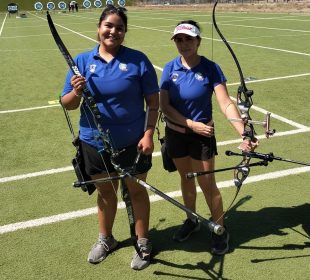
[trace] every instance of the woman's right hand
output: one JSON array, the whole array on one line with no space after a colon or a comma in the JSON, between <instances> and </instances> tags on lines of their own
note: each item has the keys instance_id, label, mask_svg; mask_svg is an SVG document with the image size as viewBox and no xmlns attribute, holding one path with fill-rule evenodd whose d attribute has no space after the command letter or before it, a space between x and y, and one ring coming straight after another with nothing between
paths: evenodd
<instances>
[{"instance_id":1,"label":"woman's right hand","mask_svg":"<svg viewBox=\"0 0 310 280\"><path fill-rule=\"evenodd\" d=\"M77 75L73 75L70 80L71 86L72 86L72 90L61 97L61 101L63 106L68 110L73 110L78 108L80 104L82 96L83 90L86 84L86 79L82 76Z\"/></svg>"},{"instance_id":2,"label":"woman's right hand","mask_svg":"<svg viewBox=\"0 0 310 280\"><path fill-rule=\"evenodd\" d=\"M73 75L70 81L71 83L72 88L73 86L73 90L75 94L75 95L80 96L82 95L82 92L84 87L86 83L86 79L82 76L77 75Z\"/></svg>"},{"instance_id":3,"label":"woman's right hand","mask_svg":"<svg viewBox=\"0 0 310 280\"><path fill-rule=\"evenodd\" d=\"M201 122L191 121L190 127L193 131L194 132L198 134L202 135L206 137L210 137L214 136L214 123L212 119L211 121L206 124L205 124Z\"/></svg>"}]
</instances>

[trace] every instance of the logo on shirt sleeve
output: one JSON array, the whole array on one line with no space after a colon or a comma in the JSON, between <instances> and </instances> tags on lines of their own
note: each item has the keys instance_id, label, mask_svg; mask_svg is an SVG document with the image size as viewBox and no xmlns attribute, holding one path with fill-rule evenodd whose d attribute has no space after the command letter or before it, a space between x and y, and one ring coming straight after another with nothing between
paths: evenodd
<instances>
[{"instance_id":1,"label":"logo on shirt sleeve","mask_svg":"<svg viewBox=\"0 0 310 280\"><path fill-rule=\"evenodd\" d=\"M89 69L91 73L94 73L96 68L96 64L90 64Z\"/></svg>"},{"instance_id":2,"label":"logo on shirt sleeve","mask_svg":"<svg viewBox=\"0 0 310 280\"><path fill-rule=\"evenodd\" d=\"M119 65L119 69L124 72L127 72L128 71L128 67L127 64L123 63L120 63Z\"/></svg>"}]
</instances>

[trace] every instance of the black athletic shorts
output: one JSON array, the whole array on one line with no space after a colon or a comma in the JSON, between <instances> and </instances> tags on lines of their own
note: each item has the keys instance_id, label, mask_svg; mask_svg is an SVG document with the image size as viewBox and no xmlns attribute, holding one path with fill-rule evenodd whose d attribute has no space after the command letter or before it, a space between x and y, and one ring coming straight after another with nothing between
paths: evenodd
<instances>
[{"instance_id":1,"label":"black athletic shorts","mask_svg":"<svg viewBox=\"0 0 310 280\"><path fill-rule=\"evenodd\" d=\"M99 153L96 148L82 141L81 142L82 152L85 164L85 171L89 176L97 174L108 171L110 173L115 172L115 168L111 162L111 154L104 151ZM130 171L132 175L142 174L148 172L152 165L152 155L147 155L141 154L137 163L134 170L131 169L136 159L137 155L137 145L132 145L118 150L121 151L118 156L114 159L115 163L119 165L123 170Z\"/></svg>"},{"instance_id":2,"label":"black athletic shorts","mask_svg":"<svg viewBox=\"0 0 310 280\"><path fill-rule=\"evenodd\" d=\"M165 128L166 146L168 154L171 158L180 158L188 156L196 160L207 160L218 154L217 151L216 140L215 136L210 137L206 137L195 133L181 133L167 127Z\"/></svg>"}]
</instances>

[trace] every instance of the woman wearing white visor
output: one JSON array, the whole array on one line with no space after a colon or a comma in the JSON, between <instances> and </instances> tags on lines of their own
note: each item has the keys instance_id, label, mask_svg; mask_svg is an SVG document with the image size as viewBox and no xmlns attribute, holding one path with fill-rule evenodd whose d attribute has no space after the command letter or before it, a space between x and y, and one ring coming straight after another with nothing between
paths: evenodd
<instances>
[{"instance_id":1,"label":"woman wearing white visor","mask_svg":"<svg viewBox=\"0 0 310 280\"><path fill-rule=\"evenodd\" d=\"M186 178L187 172L210 171L215 169L215 155L217 155L216 139L214 133L214 122L212 118L212 99L213 91L221 110L227 119L240 118L240 114L228 94L226 84L226 79L219 65L197 53L201 42L200 27L195 21L189 20L180 22L176 27L172 38L180 55L165 65L160 84L160 102L161 108L166 118L166 127L165 131L167 143L167 149L177 168L181 179L181 189L185 206L193 211L196 211L196 189L195 180ZM216 184L214 173L197 177L198 184L202 190L213 220L220 225L224 225L223 217L224 217L222 198ZM186 240L194 232L200 230L200 225L194 216L188 215L186 221L174 234L174 240L181 242ZM212 235L211 253L218 255L224 255L229 249L229 235L227 229L222 236ZM241 137L240 149L249 151L256 147L257 142L252 142L247 139L243 139L242 133L244 128L242 123L234 122L233 126Z\"/></svg>"}]
</instances>

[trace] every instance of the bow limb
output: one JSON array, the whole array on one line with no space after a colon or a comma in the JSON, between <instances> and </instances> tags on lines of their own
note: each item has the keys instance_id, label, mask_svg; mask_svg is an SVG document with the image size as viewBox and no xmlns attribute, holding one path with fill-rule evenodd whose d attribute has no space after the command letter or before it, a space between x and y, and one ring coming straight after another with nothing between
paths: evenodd
<instances>
[{"instance_id":1,"label":"bow limb","mask_svg":"<svg viewBox=\"0 0 310 280\"><path fill-rule=\"evenodd\" d=\"M212 16L213 25L217 32L220 37L224 43L227 47L233 58L236 65L238 69L241 85L240 85L244 91L248 91L247 90L243 74L240 64L233 50L220 30L216 22L215 13L216 7L218 3L218 1L216 1L213 7Z\"/></svg>"},{"instance_id":2,"label":"bow limb","mask_svg":"<svg viewBox=\"0 0 310 280\"><path fill-rule=\"evenodd\" d=\"M255 132L254 127L251 121L252 120L250 116L249 111L252 105L253 105L252 96L255 93L251 90L248 90L246 86L244 76L239 62L233 50L220 30L216 22L215 12L218 1L216 1L213 7L212 15L212 19L214 27L222 40L228 49L233 58L234 61L238 70L239 75L240 83L237 94L237 106L239 110L241 115L241 119L244 125L243 137L249 139L253 142L255 139Z\"/></svg>"},{"instance_id":3,"label":"bow limb","mask_svg":"<svg viewBox=\"0 0 310 280\"><path fill-rule=\"evenodd\" d=\"M214 27L231 54L238 70L239 75L240 83L237 94L237 105L241 115L241 119L244 124L244 129L243 136L253 141L255 138L255 132L253 124L251 122L251 118L249 112L250 109L253 104L252 95L255 93L251 90L247 89L243 73L239 62L233 50L220 30L216 22L215 12L218 1L216 1L213 7L212 18Z\"/></svg>"}]
</instances>

